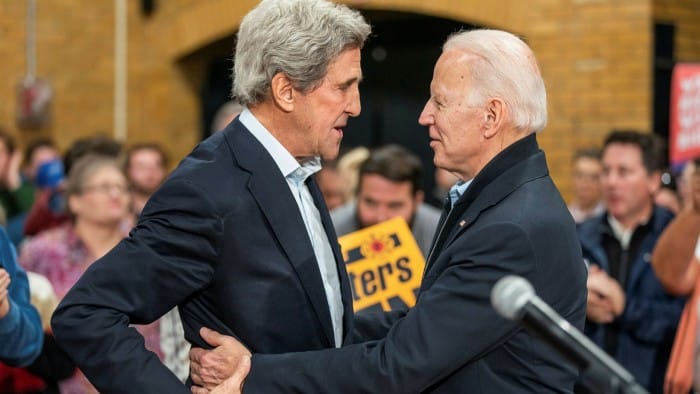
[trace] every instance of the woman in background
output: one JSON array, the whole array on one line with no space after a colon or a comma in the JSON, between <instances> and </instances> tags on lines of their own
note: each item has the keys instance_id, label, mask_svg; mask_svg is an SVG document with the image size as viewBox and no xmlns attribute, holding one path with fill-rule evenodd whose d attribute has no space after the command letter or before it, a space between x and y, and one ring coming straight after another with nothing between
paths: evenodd
<instances>
[{"instance_id":1,"label":"woman in background","mask_svg":"<svg viewBox=\"0 0 700 394\"><path fill-rule=\"evenodd\" d=\"M131 223L129 210L130 198L127 180L120 166L113 158L90 154L78 160L69 172L65 187L65 193L68 211L72 219L69 223L44 231L26 243L21 252L20 261L27 270L36 272L47 277L53 286L60 301L92 263L102 256L127 235L128 227L124 223ZM69 378L58 382L61 393L90 393L96 391L79 370ZM137 327L144 337L148 348L161 357L157 322L150 325Z\"/></svg>"}]
</instances>

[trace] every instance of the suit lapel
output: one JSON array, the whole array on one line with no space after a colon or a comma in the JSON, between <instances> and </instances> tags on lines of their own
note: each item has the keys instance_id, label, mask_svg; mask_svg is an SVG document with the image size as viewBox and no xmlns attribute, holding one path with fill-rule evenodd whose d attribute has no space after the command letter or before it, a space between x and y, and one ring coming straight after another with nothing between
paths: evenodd
<instances>
[{"instance_id":1,"label":"suit lapel","mask_svg":"<svg viewBox=\"0 0 700 394\"><path fill-rule=\"evenodd\" d=\"M289 186L272 158L260 143L237 119L231 133L226 134L230 146L241 167L250 172L248 188L260 207L280 245L284 250L306 293L320 322L329 344L334 344L334 338L328 305L316 258L297 204L290 192Z\"/></svg>"},{"instance_id":2,"label":"suit lapel","mask_svg":"<svg viewBox=\"0 0 700 394\"><path fill-rule=\"evenodd\" d=\"M335 263L341 288L341 296L344 310L343 319L343 323L344 343L352 337L353 310L352 301L352 297L347 272L337 239L337 236L330 216L321 192L313 176L306 181L316 206L319 210L322 222L332 250L335 259Z\"/></svg>"}]
</instances>

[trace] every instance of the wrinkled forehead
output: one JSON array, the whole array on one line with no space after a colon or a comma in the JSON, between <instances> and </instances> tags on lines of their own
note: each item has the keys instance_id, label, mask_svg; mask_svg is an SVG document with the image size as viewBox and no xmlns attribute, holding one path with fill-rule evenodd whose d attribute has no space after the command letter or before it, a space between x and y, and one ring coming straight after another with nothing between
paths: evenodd
<instances>
[{"instance_id":1,"label":"wrinkled forehead","mask_svg":"<svg viewBox=\"0 0 700 394\"><path fill-rule=\"evenodd\" d=\"M462 51L452 50L443 53L438 60L435 67L432 81L431 82L431 89L441 90L445 92L459 90L470 84L471 78L470 64L474 57Z\"/></svg>"}]
</instances>

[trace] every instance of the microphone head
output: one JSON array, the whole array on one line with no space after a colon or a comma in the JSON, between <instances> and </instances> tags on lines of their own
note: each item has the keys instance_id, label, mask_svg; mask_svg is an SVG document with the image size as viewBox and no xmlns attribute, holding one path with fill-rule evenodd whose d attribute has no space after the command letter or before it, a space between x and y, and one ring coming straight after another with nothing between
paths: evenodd
<instances>
[{"instance_id":1,"label":"microphone head","mask_svg":"<svg viewBox=\"0 0 700 394\"><path fill-rule=\"evenodd\" d=\"M530 283L525 279L519 276L513 275L508 275L499 280L494 286L491 292L491 303L498 314L507 319L512 320L517 320L521 319L524 313L524 307L532 298L535 294L534 289Z\"/></svg>"}]
</instances>

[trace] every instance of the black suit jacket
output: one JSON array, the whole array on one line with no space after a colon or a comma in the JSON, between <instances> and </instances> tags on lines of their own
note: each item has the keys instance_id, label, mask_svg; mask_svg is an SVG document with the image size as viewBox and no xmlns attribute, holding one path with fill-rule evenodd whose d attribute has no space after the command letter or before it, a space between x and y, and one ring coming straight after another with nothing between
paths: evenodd
<instances>
[{"instance_id":1,"label":"black suit jacket","mask_svg":"<svg viewBox=\"0 0 700 394\"><path fill-rule=\"evenodd\" d=\"M147 204L138 223L128 238L92 265L59 305L52 322L55 337L99 390L106 392L137 392L160 393L189 392L154 355L144 349L142 337L127 324L152 322L178 304L186 337L194 346L207 347L197 333L202 325L239 338L254 352L275 353L329 348L334 346L331 319L318 265L298 207L281 172L267 151L237 119L228 128L206 140L187 156ZM336 260L344 308L344 342L349 341L352 331L352 310L350 289L332 224L318 187L310 177L308 185L316 203Z\"/></svg>"},{"instance_id":2,"label":"black suit jacket","mask_svg":"<svg viewBox=\"0 0 700 394\"><path fill-rule=\"evenodd\" d=\"M498 155L479 173L448 217L428 262L417 304L402 317L369 321L355 322L363 334L384 338L335 350L277 355L254 355L251 372L245 382L244 393L419 393L518 393L571 392L579 371L541 340L525 331L517 323L501 318L490 306L490 293L494 284L506 274L521 275L531 282L539 296L579 329L583 329L586 300L586 274L573 220L548 173L545 159L533 134L513 144Z\"/></svg>"}]
</instances>

